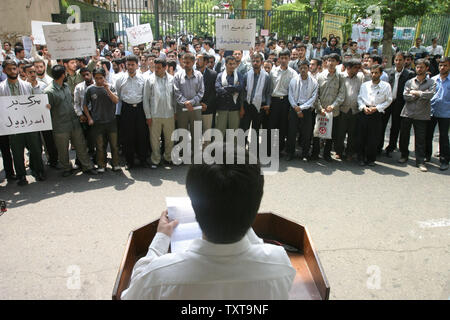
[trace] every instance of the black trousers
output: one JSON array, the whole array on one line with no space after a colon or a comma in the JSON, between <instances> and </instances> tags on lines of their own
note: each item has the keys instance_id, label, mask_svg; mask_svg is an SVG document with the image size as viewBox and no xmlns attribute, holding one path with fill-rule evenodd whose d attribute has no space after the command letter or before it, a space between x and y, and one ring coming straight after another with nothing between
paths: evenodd
<instances>
[{"instance_id":1,"label":"black trousers","mask_svg":"<svg viewBox=\"0 0 450 320\"><path fill-rule=\"evenodd\" d=\"M244 130L245 131L249 129L250 128L250 124L252 125L252 129L255 129L258 144L257 145L257 151L259 156L259 135L260 129L262 124L265 111L261 108L259 112L253 104L248 104L247 101L244 101L244 112L245 110L244 117L241 119L240 124L240 128ZM246 142L247 144L247 140L246 138Z\"/></svg>"},{"instance_id":2,"label":"black trousers","mask_svg":"<svg viewBox=\"0 0 450 320\"><path fill-rule=\"evenodd\" d=\"M332 132L332 139L325 139L325 144L323 153L323 157L326 158L331 156L331 150L333 145L333 143L336 147L337 135L339 129L340 115L339 116L333 117ZM314 156L315 157L319 155L320 151L320 138L314 137L313 139L313 143L312 156Z\"/></svg>"},{"instance_id":3,"label":"black trousers","mask_svg":"<svg viewBox=\"0 0 450 320\"><path fill-rule=\"evenodd\" d=\"M409 147L411 127L414 127L415 142L415 146L416 164L418 165L424 163L425 153L426 137L427 127L430 120L417 120L409 118L403 118L401 122L400 141L400 149L402 158L408 158L409 154Z\"/></svg>"},{"instance_id":4,"label":"black trousers","mask_svg":"<svg viewBox=\"0 0 450 320\"><path fill-rule=\"evenodd\" d=\"M131 166L134 164L134 157L136 152L141 163L145 162L148 155L149 147L149 131L146 122L145 114L143 110L143 103L141 102L135 107L122 101L121 117L120 115L121 125L121 130L123 147L123 151L127 164Z\"/></svg>"},{"instance_id":5,"label":"black trousers","mask_svg":"<svg viewBox=\"0 0 450 320\"><path fill-rule=\"evenodd\" d=\"M391 152L397 149L397 142L399 138L401 122L401 117L400 115L405 102L401 103L396 99L389 107L385 109L382 115L382 120L383 124L379 142L378 147L379 153L383 149L385 138L385 133L390 117L391 119L391 125L389 137L389 143L386 149L387 151Z\"/></svg>"},{"instance_id":6,"label":"black trousers","mask_svg":"<svg viewBox=\"0 0 450 320\"><path fill-rule=\"evenodd\" d=\"M299 118L297 113L294 108L291 107L289 111L288 128L287 153L294 156L296 140L298 132L300 135L300 145L302 149L302 157L308 157L311 144L312 128L312 113L311 109L307 109L302 111L304 117Z\"/></svg>"},{"instance_id":7,"label":"black trousers","mask_svg":"<svg viewBox=\"0 0 450 320\"><path fill-rule=\"evenodd\" d=\"M448 164L450 160L449 132L450 118L443 118L431 117L431 119L427 126L426 142L426 146L425 155L427 158L431 158L432 154L432 145L434 133L436 125L439 125L439 144L440 162L443 163Z\"/></svg>"},{"instance_id":8,"label":"black trousers","mask_svg":"<svg viewBox=\"0 0 450 320\"><path fill-rule=\"evenodd\" d=\"M12 155L11 153L9 141L9 136L7 135L2 135L4 136L0 136L0 150L2 154L3 164L3 165L5 172L7 178L15 174L14 172Z\"/></svg>"},{"instance_id":9,"label":"black trousers","mask_svg":"<svg viewBox=\"0 0 450 320\"><path fill-rule=\"evenodd\" d=\"M269 118L269 127L270 131L274 129L279 129L279 152L283 151L285 147L285 143L287 135L288 127L288 117L290 105L288 98L288 95L282 98L272 97L272 101L270 109ZM270 137L271 131L268 134L269 147L272 144Z\"/></svg>"},{"instance_id":10,"label":"black trousers","mask_svg":"<svg viewBox=\"0 0 450 320\"><path fill-rule=\"evenodd\" d=\"M344 148L347 156L350 156L356 153L358 143L357 142L357 131L358 113L353 114L351 108L347 113L341 112L339 117L340 117L338 130L336 142L335 150L338 155L342 156L344 152ZM346 149L344 145L346 135L347 137L347 144Z\"/></svg>"},{"instance_id":11,"label":"black trousers","mask_svg":"<svg viewBox=\"0 0 450 320\"><path fill-rule=\"evenodd\" d=\"M377 111L371 115L367 115L363 112L359 112L358 126L359 138L358 155L358 159L363 161L374 162L376 159L378 143L379 143L379 135L382 128L382 114Z\"/></svg>"},{"instance_id":12,"label":"black trousers","mask_svg":"<svg viewBox=\"0 0 450 320\"><path fill-rule=\"evenodd\" d=\"M56 147L53 136L53 131L51 130L41 131L43 137L44 143L49 157L48 162L52 165L56 165L58 161L58 155Z\"/></svg>"}]
</instances>

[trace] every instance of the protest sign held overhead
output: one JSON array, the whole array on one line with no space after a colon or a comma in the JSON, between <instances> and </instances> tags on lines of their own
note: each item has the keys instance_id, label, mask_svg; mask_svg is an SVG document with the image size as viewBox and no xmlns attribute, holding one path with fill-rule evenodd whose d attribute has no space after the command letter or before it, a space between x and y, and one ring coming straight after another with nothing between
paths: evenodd
<instances>
[{"instance_id":1,"label":"protest sign held overhead","mask_svg":"<svg viewBox=\"0 0 450 320\"><path fill-rule=\"evenodd\" d=\"M70 24L75 27L69 29L67 24L55 25L49 25L43 26L44 33L49 53L50 53L53 59L62 59L75 58L89 56L96 56L96 46L93 22L86 22L88 23Z\"/></svg>"},{"instance_id":2,"label":"protest sign held overhead","mask_svg":"<svg viewBox=\"0 0 450 320\"><path fill-rule=\"evenodd\" d=\"M217 49L236 50L248 50L254 47L255 43L256 23L256 19L216 19L216 45Z\"/></svg>"},{"instance_id":3,"label":"protest sign held overhead","mask_svg":"<svg viewBox=\"0 0 450 320\"><path fill-rule=\"evenodd\" d=\"M46 43L43 28L44 25L57 25L61 24L57 22L35 21L31 21L31 25L32 33L34 40L34 44L39 45L45 45Z\"/></svg>"},{"instance_id":4,"label":"protest sign held overhead","mask_svg":"<svg viewBox=\"0 0 450 320\"><path fill-rule=\"evenodd\" d=\"M132 27L126 29L127 36L130 43L133 46L150 42L154 41L153 40L153 36L150 24L148 23Z\"/></svg>"},{"instance_id":5,"label":"protest sign held overhead","mask_svg":"<svg viewBox=\"0 0 450 320\"><path fill-rule=\"evenodd\" d=\"M46 94L38 94L36 95L6 96L0 97L0 107L2 111L0 114L0 136L5 135L17 134L30 132L52 130L52 124L50 111L47 107L48 102L48 98Z\"/></svg>"}]
</instances>

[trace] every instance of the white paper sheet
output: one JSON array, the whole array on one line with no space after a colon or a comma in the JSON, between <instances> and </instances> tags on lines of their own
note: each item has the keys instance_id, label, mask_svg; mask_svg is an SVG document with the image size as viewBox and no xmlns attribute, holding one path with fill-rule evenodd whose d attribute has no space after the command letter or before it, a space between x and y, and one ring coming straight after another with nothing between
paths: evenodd
<instances>
[{"instance_id":1,"label":"white paper sheet","mask_svg":"<svg viewBox=\"0 0 450 320\"><path fill-rule=\"evenodd\" d=\"M195 214L192 207L190 199L187 197L166 197L166 203L168 211L169 220L177 219L179 222L172 235L171 240L171 252L173 253L186 251L193 240L202 238L202 232L195 218Z\"/></svg>"}]
</instances>

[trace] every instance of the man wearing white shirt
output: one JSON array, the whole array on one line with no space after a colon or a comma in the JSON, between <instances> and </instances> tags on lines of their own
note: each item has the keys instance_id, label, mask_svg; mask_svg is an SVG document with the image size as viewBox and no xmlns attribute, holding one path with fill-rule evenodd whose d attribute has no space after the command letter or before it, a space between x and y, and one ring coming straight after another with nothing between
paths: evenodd
<instances>
[{"instance_id":1,"label":"man wearing white shirt","mask_svg":"<svg viewBox=\"0 0 450 320\"><path fill-rule=\"evenodd\" d=\"M263 243L262 239L258 238L251 227L259 208L263 193L264 179L259 164L253 164L247 152L241 159L239 150L232 155L226 154L234 148L224 145L223 159L233 158L233 164L202 164L191 166L186 177L186 187L198 223L203 235L202 239L195 239L185 252L167 254L172 233L179 221L175 220L169 222L166 210L161 216L157 231L146 256L137 261L134 267L129 286L121 295L121 299L175 299L254 300L287 299L296 273L283 247Z\"/></svg>"},{"instance_id":2,"label":"man wearing white shirt","mask_svg":"<svg viewBox=\"0 0 450 320\"><path fill-rule=\"evenodd\" d=\"M287 150L287 161L291 160L295 154L295 148L297 133L300 132L302 152L301 159L306 160L309 158L309 151L311 143L312 127L312 108L317 98L318 90L318 85L317 81L313 76L309 74L309 63L306 59L298 62L299 75L291 80L289 87L289 100L290 104L288 129Z\"/></svg>"},{"instance_id":3,"label":"man wearing white shirt","mask_svg":"<svg viewBox=\"0 0 450 320\"><path fill-rule=\"evenodd\" d=\"M123 149L127 163L126 168L128 170L134 168L134 158L135 150L138 155L141 165L145 167L150 167L146 160L148 147L148 132L145 115L143 108L143 92L145 79L140 75L136 73L138 66L138 58L134 55L126 56L126 64L127 72L121 77L116 80L116 91L121 102L121 115L120 115Z\"/></svg>"},{"instance_id":4,"label":"man wearing white shirt","mask_svg":"<svg viewBox=\"0 0 450 320\"><path fill-rule=\"evenodd\" d=\"M432 41L432 45L427 47L426 49L430 56L431 55L439 55L444 56L444 51L442 46L441 45L437 45L437 38L433 38Z\"/></svg>"},{"instance_id":5,"label":"man wearing white shirt","mask_svg":"<svg viewBox=\"0 0 450 320\"><path fill-rule=\"evenodd\" d=\"M359 144L358 159L361 166L365 165L366 163L370 166L374 166L375 164L379 134L382 126L382 114L387 107L392 103L392 93L390 84L380 79L383 71L381 65L373 65L371 68L371 72L372 80L362 83L358 98L358 103L360 112L359 127Z\"/></svg>"},{"instance_id":6,"label":"man wearing white shirt","mask_svg":"<svg viewBox=\"0 0 450 320\"><path fill-rule=\"evenodd\" d=\"M36 71L37 76L37 80L41 82L46 86L48 86L53 80L46 72L46 66L44 61L42 60L35 60L33 63L34 66Z\"/></svg>"}]
</instances>

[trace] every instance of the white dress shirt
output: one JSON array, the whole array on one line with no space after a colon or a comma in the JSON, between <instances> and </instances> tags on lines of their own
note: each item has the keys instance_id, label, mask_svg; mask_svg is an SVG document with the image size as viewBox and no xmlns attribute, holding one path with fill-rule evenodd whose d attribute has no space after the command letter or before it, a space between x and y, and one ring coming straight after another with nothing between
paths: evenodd
<instances>
[{"instance_id":1,"label":"white dress shirt","mask_svg":"<svg viewBox=\"0 0 450 320\"><path fill-rule=\"evenodd\" d=\"M291 107L300 106L301 110L304 110L312 107L314 104L318 94L318 84L316 79L309 74L306 80L302 79L300 73L297 77L292 79L289 86L289 100Z\"/></svg>"},{"instance_id":2,"label":"white dress shirt","mask_svg":"<svg viewBox=\"0 0 450 320\"><path fill-rule=\"evenodd\" d=\"M86 91L88 87L85 81L83 81L75 86L74 95L74 107L75 113L79 116L83 115L84 100Z\"/></svg>"},{"instance_id":3,"label":"white dress shirt","mask_svg":"<svg viewBox=\"0 0 450 320\"><path fill-rule=\"evenodd\" d=\"M438 45L434 49L433 46L430 46L426 48L427 52L431 55L439 55L444 56L444 51L442 46Z\"/></svg>"},{"instance_id":4,"label":"white dress shirt","mask_svg":"<svg viewBox=\"0 0 450 320\"><path fill-rule=\"evenodd\" d=\"M134 267L129 287L121 295L121 299L167 299L192 300L202 299L248 300L287 299L296 273L283 247L264 243L255 234L251 227L246 236L239 241L231 244L215 244L202 239L195 239L186 252L166 254L170 243L170 237L162 233L156 234L149 248L147 255L139 260Z\"/></svg>"},{"instance_id":5,"label":"white dress shirt","mask_svg":"<svg viewBox=\"0 0 450 320\"><path fill-rule=\"evenodd\" d=\"M143 92L144 84L145 80L143 76L137 73L134 77L130 77L128 73L126 73L116 80L116 89L119 99L123 101L128 104L137 104L143 101Z\"/></svg>"},{"instance_id":6,"label":"white dress shirt","mask_svg":"<svg viewBox=\"0 0 450 320\"><path fill-rule=\"evenodd\" d=\"M359 94L358 99L359 110L363 111L365 106L375 106L380 113L384 113L384 111L392 102L392 93L390 84L384 81L380 81L376 86L371 80L362 84Z\"/></svg>"},{"instance_id":7,"label":"white dress shirt","mask_svg":"<svg viewBox=\"0 0 450 320\"><path fill-rule=\"evenodd\" d=\"M284 70L281 69L281 66L277 67L273 67L271 71L270 76L272 83L272 88L274 88L272 93L272 97L280 97L287 96L288 94L289 87L291 80L297 76L296 71L290 67Z\"/></svg>"}]
</instances>

